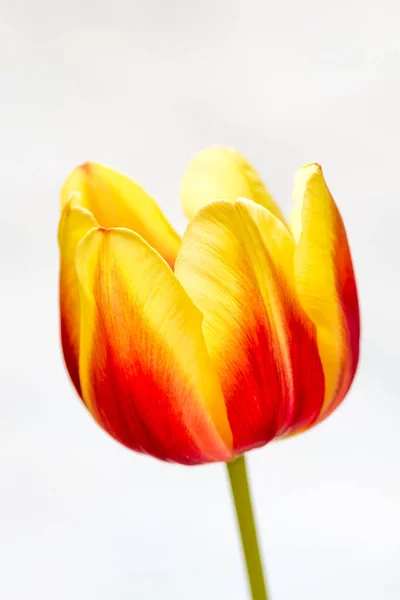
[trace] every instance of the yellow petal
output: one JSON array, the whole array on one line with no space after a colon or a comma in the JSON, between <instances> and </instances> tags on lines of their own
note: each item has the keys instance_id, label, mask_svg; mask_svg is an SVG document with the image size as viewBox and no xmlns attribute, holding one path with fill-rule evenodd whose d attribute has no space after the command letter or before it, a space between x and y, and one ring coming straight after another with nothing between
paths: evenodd
<instances>
[{"instance_id":1,"label":"yellow petal","mask_svg":"<svg viewBox=\"0 0 400 600\"><path fill-rule=\"evenodd\" d=\"M101 426L123 444L135 450L151 454L161 459L191 464L220 460L225 461L231 458L232 436L227 418L225 404L216 372L207 351L202 332L202 316L165 262L141 237L126 229L109 229L90 232L79 245L76 258L76 266L80 284L82 317L81 323L80 372L83 397L87 406Z\"/></svg>"},{"instance_id":2,"label":"yellow petal","mask_svg":"<svg viewBox=\"0 0 400 600\"><path fill-rule=\"evenodd\" d=\"M277 265L284 275L289 285L293 284L293 261L295 246L293 237L285 224L275 215L271 212L256 204L245 199L240 199L240 203L245 205L249 214L257 226L261 235L263 242L276 265Z\"/></svg>"},{"instance_id":3,"label":"yellow petal","mask_svg":"<svg viewBox=\"0 0 400 600\"><path fill-rule=\"evenodd\" d=\"M236 451L241 452L263 444L275 437L309 425L318 415L323 400L324 386L322 369L315 340L315 328L300 307L288 276L291 270L293 241L281 222L262 207L243 201L236 202L218 201L205 206L190 223L185 233L175 267L176 275L204 316L203 331L210 355L217 367L226 403Z\"/></svg>"},{"instance_id":4,"label":"yellow petal","mask_svg":"<svg viewBox=\"0 0 400 600\"><path fill-rule=\"evenodd\" d=\"M249 199L263 206L284 222L281 211L265 187L258 174L240 153L233 149L215 146L204 150L194 157L190 163L184 175L181 185L181 199L184 212L189 219L193 218L198 211L209 202L220 199L224 199L233 202L242 197Z\"/></svg>"},{"instance_id":5,"label":"yellow petal","mask_svg":"<svg viewBox=\"0 0 400 600\"><path fill-rule=\"evenodd\" d=\"M62 207L68 200L75 206L80 206L92 212L100 225L105 228L114 227L126 227L141 235L153 248L159 252L172 268L180 245L180 238L169 223L153 199L137 184L132 180L114 170L95 163L86 163L73 171L66 181L62 189L61 200Z\"/></svg>"},{"instance_id":6,"label":"yellow petal","mask_svg":"<svg viewBox=\"0 0 400 600\"><path fill-rule=\"evenodd\" d=\"M325 375L326 387L324 407L319 420L323 419L341 402L348 390L353 379L357 365L359 352L359 312L356 286L350 251L345 230L341 216L325 182L321 167L316 164L310 164L299 170L296 175L293 195L295 204L291 217L291 226L296 242L296 248L294 258L294 270L297 289L300 301L305 310L317 327L318 343Z\"/></svg>"},{"instance_id":7,"label":"yellow petal","mask_svg":"<svg viewBox=\"0 0 400 600\"><path fill-rule=\"evenodd\" d=\"M75 268L75 255L77 246L88 231L97 226L95 219L91 213L80 207L72 208L71 203L67 203L64 207L59 225L60 271L59 289L60 299L60 318L61 338L65 361L71 378L79 394L80 393L79 370L79 352L80 308L79 291Z\"/></svg>"}]
</instances>

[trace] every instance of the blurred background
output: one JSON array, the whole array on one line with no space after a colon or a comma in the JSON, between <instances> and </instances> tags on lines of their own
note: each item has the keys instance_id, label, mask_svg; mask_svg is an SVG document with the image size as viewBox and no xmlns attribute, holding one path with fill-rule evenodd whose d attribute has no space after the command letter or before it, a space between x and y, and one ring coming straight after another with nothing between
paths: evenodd
<instances>
[{"instance_id":1,"label":"blurred background","mask_svg":"<svg viewBox=\"0 0 400 600\"><path fill-rule=\"evenodd\" d=\"M0 179L1 185L0 406L0 595L3 600L174 599L246 599L247 588L226 475L222 465L194 468L166 465L123 449L94 424L78 400L63 367L58 330L58 252L56 240L60 186L71 169L87 159L103 162L131 175L153 195L180 232L185 227L178 200L179 180L192 154L211 144L236 145L251 161L288 215L294 171L305 162L319 161L343 215L349 235L359 286L363 324L362 357L357 378L345 403L328 421L302 436L268 446L248 456L256 509L273 600L399 599L400 595L400 473L399 314L400 300L399 265L400 11L396 0L340 0L335 2L171 0L97 1L0 0Z\"/></svg>"}]
</instances>

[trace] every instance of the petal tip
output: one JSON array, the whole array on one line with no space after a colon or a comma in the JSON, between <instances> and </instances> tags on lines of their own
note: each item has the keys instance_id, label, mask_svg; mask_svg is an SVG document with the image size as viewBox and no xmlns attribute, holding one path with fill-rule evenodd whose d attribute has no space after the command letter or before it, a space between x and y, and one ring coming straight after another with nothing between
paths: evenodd
<instances>
[{"instance_id":1,"label":"petal tip","mask_svg":"<svg viewBox=\"0 0 400 600\"><path fill-rule=\"evenodd\" d=\"M316 163L310 163L303 166L298 169L295 174L294 181L293 197L296 202L302 202L307 189L310 189L313 181L324 181L324 177L321 165L315 162Z\"/></svg>"},{"instance_id":2,"label":"petal tip","mask_svg":"<svg viewBox=\"0 0 400 600\"><path fill-rule=\"evenodd\" d=\"M322 168L320 164L316 162L312 162L314 163L309 163L304 165L298 169L296 176L300 174L304 177L309 178L316 174L322 174Z\"/></svg>"},{"instance_id":3,"label":"petal tip","mask_svg":"<svg viewBox=\"0 0 400 600\"><path fill-rule=\"evenodd\" d=\"M88 174L90 173L93 163L86 161L77 167L77 170L79 170L83 171Z\"/></svg>"}]
</instances>

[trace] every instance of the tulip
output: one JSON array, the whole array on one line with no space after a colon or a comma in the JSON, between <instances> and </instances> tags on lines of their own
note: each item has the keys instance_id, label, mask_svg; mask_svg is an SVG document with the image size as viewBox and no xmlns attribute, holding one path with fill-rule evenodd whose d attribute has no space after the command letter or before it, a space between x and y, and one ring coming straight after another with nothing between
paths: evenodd
<instances>
[{"instance_id":1,"label":"tulip","mask_svg":"<svg viewBox=\"0 0 400 600\"><path fill-rule=\"evenodd\" d=\"M251 165L237 152L217 147L203 151L190 164L181 184L184 211L191 220L182 241L149 195L130 179L98 164L88 163L74 170L62 189L62 214L59 234L61 258L60 292L62 345L70 376L85 405L103 428L125 446L165 460L189 464L225 461L277 438L306 430L328 416L341 403L349 388L357 366L359 342L359 318L356 288L350 252L343 223L318 165L310 164L299 170L295 179L293 209L290 228Z\"/></svg>"},{"instance_id":2,"label":"tulip","mask_svg":"<svg viewBox=\"0 0 400 600\"><path fill-rule=\"evenodd\" d=\"M87 163L74 170L65 183L61 195L62 214L59 228L61 337L66 365L75 388L95 420L110 435L129 448L163 460L191 465L220 461L228 462L270 441L302 432L322 421L342 402L354 378L359 354L359 315L357 293L350 251L342 218L325 182L321 167L317 164L306 165L295 174L294 205L289 225L254 169L234 150L212 147L195 156L183 177L181 189L182 206L190 222L181 240L151 197L131 179L99 164Z\"/></svg>"}]
</instances>

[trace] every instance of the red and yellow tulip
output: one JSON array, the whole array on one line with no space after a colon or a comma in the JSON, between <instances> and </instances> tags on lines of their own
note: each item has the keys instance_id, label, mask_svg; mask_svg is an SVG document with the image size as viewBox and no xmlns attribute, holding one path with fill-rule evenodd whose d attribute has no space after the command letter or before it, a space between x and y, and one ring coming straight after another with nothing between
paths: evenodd
<instances>
[{"instance_id":1,"label":"red and yellow tulip","mask_svg":"<svg viewBox=\"0 0 400 600\"><path fill-rule=\"evenodd\" d=\"M227 461L251 449L307 429L326 418L345 397L355 374L359 352L359 315L357 293L348 241L340 213L326 185L320 165L310 164L300 169L295 176L294 205L289 226L253 168L235 151L217 147L204 150L189 164L181 189L183 207L190 222L181 240L150 196L132 180L106 167L90 162L74 170L62 189L62 212L59 231L61 332L64 357L72 380L84 403L100 426L125 446L161 459L187 464Z\"/></svg>"}]
</instances>

